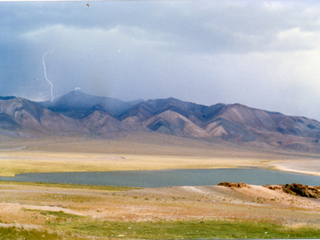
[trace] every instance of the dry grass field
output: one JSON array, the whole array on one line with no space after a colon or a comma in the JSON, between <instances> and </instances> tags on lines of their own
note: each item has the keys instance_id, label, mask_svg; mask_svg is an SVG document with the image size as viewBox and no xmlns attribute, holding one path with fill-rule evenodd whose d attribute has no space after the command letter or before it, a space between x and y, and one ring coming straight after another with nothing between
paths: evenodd
<instances>
[{"instance_id":1,"label":"dry grass field","mask_svg":"<svg viewBox=\"0 0 320 240\"><path fill-rule=\"evenodd\" d=\"M101 187L55 184L18 183L0 182L0 240L3 233L9 239L36 239L44 236L49 239L74 239L99 237L103 239L118 238L152 239L157 238L167 239L186 238L250 238L320 237L320 200L295 196L254 185L239 189L214 186L154 188L150 189L137 189ZM13 176L18 173L37 172L106 171L199 168L239 168L243 167L276 168L291 171L303 171L309 174L318 174L319 156L267 150L245 149L235 145L224 145L157 134L153 135L141 133L107 140L80 138L64 138L60 137L44 139L8 140L0 143L0 176Z\"/></svg>"}]
</instances>

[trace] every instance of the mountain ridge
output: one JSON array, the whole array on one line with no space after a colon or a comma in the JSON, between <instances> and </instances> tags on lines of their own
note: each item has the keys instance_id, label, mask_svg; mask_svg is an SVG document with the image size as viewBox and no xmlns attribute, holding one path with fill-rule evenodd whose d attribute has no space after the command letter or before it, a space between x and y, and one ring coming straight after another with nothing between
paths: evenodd
<instances>
[{"instance_id":1,"label":"mountain ridge","mask_svg":"<svg viewBox=\"0 0 320 240\"><path fill-rule=\"evenodd\" d=\"M232 104L224 104L220 103L209 106L183 101L175 98L142 100L127 102L112 98L89 95L79 91L73 91L51 102L36 102L18 97L0 97L0 134L18 137L24 136L61 135L82 135L92 137L108 138L133 132L150 132L162 134L169 134L181 137L210 141L218 140L252 146L267 146L283 149L311 152L320 152L320 122L300 116L288 116L278 112L272 112L243 105L238 103Z\"/></svg>"}]
</instances>

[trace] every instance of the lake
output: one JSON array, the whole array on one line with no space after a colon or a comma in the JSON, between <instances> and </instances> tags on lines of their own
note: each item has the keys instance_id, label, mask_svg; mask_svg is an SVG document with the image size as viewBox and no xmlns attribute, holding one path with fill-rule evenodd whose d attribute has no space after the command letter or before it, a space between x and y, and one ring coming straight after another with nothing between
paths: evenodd
<instances>
[{"instance_id":1,"label":"lake","mask_svg":"<svg viewBox=\"0 0 320 240\"><path fill-rule=\"evenodd\" d=\"M189 186L212 185L227 181L234 182L244 182L250 184L260 185L273 184L300 183L305 185L318 186L320 185L320 177L302 174L272 170L269 170L254 168L248 169L191 169L167 170L145 171L126 171L104 172L79 172L57 173L37 173L19 174L14 177L0 177L0 181L12 181L58 183L86 184L93 185L133 186L134 187L148 187L153 188L157 187L180 186Z\"/></svg>"}]
</instances>

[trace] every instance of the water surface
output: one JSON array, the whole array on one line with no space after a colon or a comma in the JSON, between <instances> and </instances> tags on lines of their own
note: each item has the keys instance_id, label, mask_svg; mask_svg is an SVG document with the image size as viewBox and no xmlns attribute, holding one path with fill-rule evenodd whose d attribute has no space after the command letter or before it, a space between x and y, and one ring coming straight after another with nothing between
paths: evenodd
<instances>
[{"instance_id":1,"label":"water surface","mask_svg":"<svg viewBox=\"0 0 320 240\"><path fill-rule=\"evenodd\" d=\"M5 181L43 182L50 183L67 183L78 184L101 185L125 186L142 187L152 187L185 186L216 185L221 182L227 181L234 182L243 182L256 185L296 183L305 184L313 186L320 186L320 176L315 176L295 173L272 170L268 170L255 168L249 169L191 169L167 170L145 171L126 171L104 172L79 172L57 173L37 173L19 174L14 177L0 177L0 180Z\"/></svg>"}]
</instances>

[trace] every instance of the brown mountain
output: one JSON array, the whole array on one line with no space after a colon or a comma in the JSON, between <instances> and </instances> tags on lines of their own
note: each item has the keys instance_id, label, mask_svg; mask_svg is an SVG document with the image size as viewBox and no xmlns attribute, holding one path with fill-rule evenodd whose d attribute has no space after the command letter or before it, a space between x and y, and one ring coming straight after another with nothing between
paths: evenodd
<instances>
[{"instance_id":1,"label":"brown mountain","mask_svg":"<svg viewBox=\"0 0 320 240\"><path fill-rule=\"evenodd\" d=\"M218 104L207 106L186 102L172 98L143 101L125 102L115 99L91 96L78 91L74 91L52 102L36 103L23 98L5 97L0 97L0 134L19 137L32 136L44 134L56 134L61 135L82 134L94 137L106 137L121 135L136 131L155 132L208 141L224 141L236 143L247 146L260 147L274 147L299 151L320 152L320 125L318 121L302 117L287 116L280 113L266 111L252 108L239 104Z\"/></svg>"}]
</instances>

